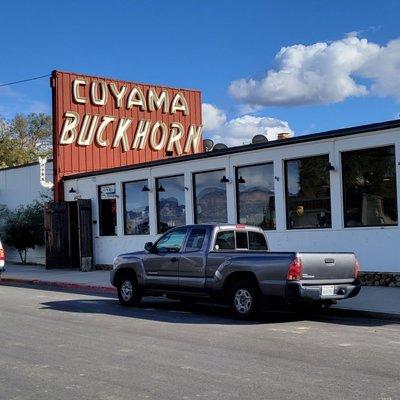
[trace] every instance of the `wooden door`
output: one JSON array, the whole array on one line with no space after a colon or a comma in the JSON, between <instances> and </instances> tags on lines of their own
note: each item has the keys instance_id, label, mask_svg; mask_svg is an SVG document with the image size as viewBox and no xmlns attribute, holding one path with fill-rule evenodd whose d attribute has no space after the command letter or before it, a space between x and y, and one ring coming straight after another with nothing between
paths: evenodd
<instances>
[{"instance_id":1,"label":"wooden door","mask_svg":"<svg viewBox=\"0 0 400 400\"><path fill-rule=\"evenodd\" d=\"M65 268L70 266L68 227L68 219L67 206L65 202L60 203L46 203L45 206L44 218L45 234L46 258L46 268Z\"/></svg>"},{"instance_id":2,"label":"wooden door","mask_svg":"<svg viewBox=\"0 0 400 400\"><path fill-rule=\"evenodd\" d=\"M92 222L92 205L90 199L77 199L78 213L79 244L80 260L80 265L81 269L85 270L89 270L93 268L93 245Z\"/></svg>"}]
</instances>

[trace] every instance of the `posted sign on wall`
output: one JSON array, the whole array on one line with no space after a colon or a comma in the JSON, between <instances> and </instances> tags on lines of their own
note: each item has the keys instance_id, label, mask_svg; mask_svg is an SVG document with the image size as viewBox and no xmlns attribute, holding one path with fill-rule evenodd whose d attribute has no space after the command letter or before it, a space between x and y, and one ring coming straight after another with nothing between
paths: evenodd
<instances>
[{"instance_id":1,"label":"posted sign on wall","mask_svg":"<svg viewBox=\"0 0 400 400\"><path fill-rule=\"evenodd\" d=\"M201 96L199 91L156 86L63 72L53 71L51 81L53 97L55 201L62 200L63 194L60 182L64 176L154 161L170 156L186 155L203 151L201 117Z\"/></svg>"}]
</instances>

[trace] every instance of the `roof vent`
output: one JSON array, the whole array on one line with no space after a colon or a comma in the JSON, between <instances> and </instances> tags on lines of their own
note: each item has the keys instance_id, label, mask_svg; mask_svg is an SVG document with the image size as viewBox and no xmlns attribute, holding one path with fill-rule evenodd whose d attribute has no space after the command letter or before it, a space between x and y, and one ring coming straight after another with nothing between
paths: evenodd
<instances>
[{"instance_id":1,"label":"roof vent","mask_svg":"<svg viewBox=\"0 0 400 400\"><path fill-rule=\"evenodd\" d=\"M214 145L213 150L220 150L228 148L226 144L222 143L218 143Z\"/></svg>"},{"instance_id":2,"label":"roof vent","mask_svg":"<svg viewBox=\"0 0 400 400\"><path fill-rule=\"evenodd\" d=\"M252 144L264 143L268 142L268 140L266 136L261 134L257 134L259 135L255 135L252 139Z\"/></svg>"},{"instance_id":3,"label":"roof vent","mask_svg":"<svg viewBox=\"0 0 400 400\"><path fill-rule=\"evenodd\" d=\"M206 152L208 152L212 150L214 146L214 144L213 140L209 139L204 139L203 142L204 147Z\"/></svg>"},{"instance_id":4,"label":"roof vent","mask_svg":"<svg viewBox=\"0 0 400 400\"><path fill-rule=\"evenodd\" d=\"M281 133L278 133L277 136L277 140L287 139L291 137L293 135L290 133L285 132Z\"/></svg>"}]
</instances>

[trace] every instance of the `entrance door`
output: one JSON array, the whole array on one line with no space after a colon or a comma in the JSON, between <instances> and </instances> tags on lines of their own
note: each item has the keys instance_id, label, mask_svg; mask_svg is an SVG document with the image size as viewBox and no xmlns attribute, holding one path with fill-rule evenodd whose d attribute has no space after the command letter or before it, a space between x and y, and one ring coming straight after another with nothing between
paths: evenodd
<instances>
[{"instance_id":1,"label":"entrance door","mask_svg":"<svg viewBox=\"0 0 400 400\"><path fill-rule=\"evenodd\" d=\"M92 207L90 199L77 199L78 235L79 239L80 265L81 269L89 270L93 268L93 246L92 223Z\"/></svg>"},{"instance_id":2,"label":"entrance door","mask_svg":"<svg viewBox=\"0 0 400 400\"><path fill-rule=\"evenodd\" d=\"M69 243L67 207L66 203L46 203L44 211L45 242L46 246L46 268L64 268L70 266Z\"/></svg>"},{"instance_id":3,"label":"entrance door","mask_svg":"<svg viewBox=\"0 0 400 400\"><path fill-rule=\"evenodd\" d=\"M46 268L64 268L69 267L89 270L93 268L93 245L91 200L80 200L76 202L46 203L45 208L45 231L46 253Z\"/></svg>"}]
</instances>

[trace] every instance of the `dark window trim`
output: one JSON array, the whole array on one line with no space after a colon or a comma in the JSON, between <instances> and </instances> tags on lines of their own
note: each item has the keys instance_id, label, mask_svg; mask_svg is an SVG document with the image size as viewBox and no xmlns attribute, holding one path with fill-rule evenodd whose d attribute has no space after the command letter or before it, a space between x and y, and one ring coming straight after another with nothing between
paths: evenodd
<instances>
[{"instance_id":1,"label":"dark window trim","mask_svg":"<svg viewBox=\"0 0 400 400\"><path fill-rule=\"evenodd\" d=\"M156 200L156 212L157 230L157 234L163 234L160 230L160 225L159 204L159 200L158 181L161 179L165 179L177 177L181 177L182 176L184 178L184 174L177 174L173 175L154 177L155 182ZM186 200L185 203L185 224L187 220L186 215ZM185 187L184 189L184 195L185 193ZM184 184L185 184L185 180L184 180Z\"/></svg>"},{"instance_id":2,"label":"dark window trim","mask_svg":"<svg viewBox=\"0 0 400 400\"><path fill-rule=\"evenodd\" d=\"M115 182L113 183L107 183L105 184L97 185L98 196L98 210L99 230L99 236L104 237L110 237L117 236L117 233L116 233L109 235L105 235L101 233L101 189L99 189L103 186L107 186L114 185L116 191L117 186ZM118 213L117 206L117 199L115 199L116 205L116 225L114 226L118 227L118 221L117 217Z\"/></svg>"},{"instance_id":3,"label":"dark window trim","mask_svg":"<svg viewBox=\"0 0 400 400\"><path fill-rule=\"evenodd\" d=\"M291 228L290 225L288 215L289 217L288 202L288 185L287 162L289 161L293 161L310 158L316 157L327 156L328 158L328 162L330 161L329 157L331 153L322 153L320 154L314 154L309 156L295 157L297 158L282 159L284 166L285 184L284 188L285 198L286 225L286 229L291 231L296 230L310 230L321 229L325 230L328 229L332 229L332 217L331 218L331 227L299 227ZM331 209L331 215L332 215L331 188L330 172L329 175L329 194Z\"/></svg>"},{"instance_id":4,"label":"dark window trim","mask_svg":"<svg viewBox=\"0 0 400 400\"><path fill-rule=\"evenodd\" d=\"M122 183L123 205L123 215L124 235L127 236L146 236L150 235L150 214L149 217L149 234L136 234L132 233L130 234L126 232L126 190L125 185L131 183L146 182L147 187L149 185L148 178L146 178L142 179L129 181L120 182ZM148 201L148 207L149 205L149 199Z\"/></svg>"},{"instance_id":5,"label":"dark window trim","mask_svg":"<svg viewBox=\"0 0 400 400\"><path fill-rule=\"evenodd\" d=\"M235 168L235 195L236 205L235 203L236 211L235 215L236 217L236 223L239 224L240 222L240 217L239 212L240 214L239 187L238 180L239 178L238 173L238 169L241 168L259 166L264 165L268 165L272 164L273 171L273 175L275 175L274 168L274 163L275 162L271 161L269 162L255 163L251 164L241 165L237 165L233 168ZM275 228L264 229L267 231L276 231L276 225ZM274 197L275 195L275 179L274 181ZM276 211L276 203L275 205L275 213Z\"/></svg>"},{"instance_id":6,"label":"dark window trim","mask_svg":"<svg viewBox=\"0 0 400 400\"><path fill-rule=\"evenodd\" d=\"M373 225L351 226L346 226L345 217L346 194L344 178L343 157L343 153L350 153L359 152L367 150L386 148L393 147L394 149L394 161L395 165L396 185L396 206L398 207L399 202L398 198L397 177L396 148L395 143L388 144L377 146L372 146L361 148L356 149L339 151L340 159L341 172L342 200L342 213L343 219L342 224L342 228L347 229L379 228L380 229L388 227L399 227L399 216L398 214L398 224ZM399 213L399 209L396 211Z\"/></svg>"},{"instance_id":7,"label":"dark window trim","mask_svg":"<svg viewBox=\"0 0 400 400\"><path fill-rule=\"evenodd\" d=\"M226 175L226 168L216 168L218 169L214 169L201 171L192 172L192 182L193 194L192 198L193 202L193 218L194 224L197 224L197 215L196 196L196 195L195 174L202 174L210 172L225 171L225 177Z\"/></svg>"}]
</instances>

